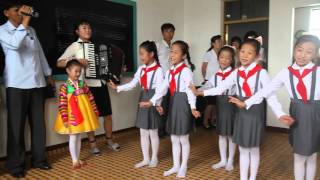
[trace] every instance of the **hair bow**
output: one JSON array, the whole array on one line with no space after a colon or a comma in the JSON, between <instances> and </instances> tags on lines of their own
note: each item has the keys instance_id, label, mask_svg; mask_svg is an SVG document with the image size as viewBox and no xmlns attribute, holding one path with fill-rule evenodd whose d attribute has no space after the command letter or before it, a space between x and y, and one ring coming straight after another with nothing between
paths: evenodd
<instances>
[{"instance_id":1,"label":"hair bow","mask_svg":"<svg viewBox=\"0 0 320 180\"><path fill-rule=\"evenodd\" d=\"M262 47L263 44L263 37L261 36L259 36L255 38L252 36L247 37L250 39L254 39L258 41Z\"/></svg>"}]
</instances>

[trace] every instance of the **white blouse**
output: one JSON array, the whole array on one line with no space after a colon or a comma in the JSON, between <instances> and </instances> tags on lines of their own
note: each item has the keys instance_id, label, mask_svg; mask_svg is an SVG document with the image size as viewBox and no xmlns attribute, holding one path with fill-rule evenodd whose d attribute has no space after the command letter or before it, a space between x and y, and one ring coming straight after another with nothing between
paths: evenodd
<instances>
[{"instance_id":1,"label":"white blouse","mask_svg":"<svg viewBox=\"0 0 320 180\"><path fill-rule=\"evenodd\" d=\"M223 82L221 81L223 81L226 79L222 80L222 77L221 76L217 76L217 79L214 77L217 75L213 75L208 82L211 86L211 87L215 87L215 84L217 84L217 86ZM227 89L228 93L227 95L235 95L236 93L236 85L233 85L233 86ZM232 70L232 69L230 66L224 70L220 69L216 72L219 73L223 73L223 74ZM226 91L222 94L226 95ZM231 75L230 73L229 76ZM217 82L215 81L217 80Z\"/></svg>"},{"instance_id":2,"label":"white blouse","mask_svg":"<svg viewBox=\"0 0 320 180\"><path fill-rule=\"evenodd\" d=\"M196 97L189 88L189 84L193 84L193 75L192 71L188 68L186 67L181 71L180 80L179 92L185 92L187 95L189 104L191 108L192 109L196 109ZM167 94L170 82L173 77L170 74L170 78L169 80L169 75L170 71L168 70L166 73L165 79L162 84L159 91L156 92L156 93L150 101L151 101L154 105L156 101L162 97ZM180 67L183 63L181 63L179 64L171 67L171 70L174 70ZM176 84L176 88L178 88L178 79L179 75L178 74L173 78L175 78Z\"/></svg>"},{"instance_id":3,"label":"white blouse","mask_svg":"<svg viewBox=\"0 0 320 180\"><path fill-rule=\"evenodd\" d=\"M149 68L151 68L157 65L156 62L155 62L148 66L144 65L146 64L140 66L136 72L133 78L130 82L123 85L118 86L117 88L117 92L126 91L132 90L134 88L139 84L141 85L140 79L144 74L145 72L141 70L146 67ZM156 93L158 92L160 87L164 80L163 69L160 67L156 69L151 89L155 89ZM149 71L151 72L147 72L147 86L149 90L150 83L154 72L155 71ZM159 106L161 103L162 98L159 98L159 99L155 105Z\"/></svg>"},{"instance_id":4,"label":"white blouse","mask_svg":"<svg viewBox=\"0 0 320 180\"><path fill-rule=\"evenodd\" d=\"M240 90L237 84L238 70L243 71L243 69L247 75L250 70L251 70L258 64L254 62L254 63L251 64L246 68L242 66L239 68L235 70L220 84L217 87L206 90L204 90L204 96L214 96L219 95L226 91L228 89L235 85L236 85L236 93L239 97L239 91L241 91L243 96L245 93L242 88L242 87L244 80L243 78L239 77ZM268 74L266 70L262 69L260 72L259 82L258 87L258 91L265 87L269 86L270 79ZM279 114L283 115L280 110L274 109L275 108L279 108L277 107L281 106L276 97L276 95L274 95L267 97L267 99L268 103L272 103L276 105L275 106L271 108L276 112ZM256 79L257 77L257 73L256 73L248 79L247 83L249 84L250 89L252 93L253 94L255 90ZM263 98L257 100L255 104L260 104L263 100Z\"/></svg>"},{"instance_id":5,"label":"white blouse","mask_svg":"<svg viewBox=\"0 0 320 180\"><path fill-rule=\"evenodd\" d=\"M264 98L269 97L282 87L285 86L286 89L291 99L292 98L293 98L290 81L289 75L290 73L287 67L277 74L273 80L264 88L256 94L250 98L245 101L247 108L250 108L252 105L256 104ZM312 76L312 72L303 78L303 81L306 87L308 100L310 98L311 86ZM305 69L309 69L314 68L315 64L311 62L309 63L303 67L298 66L295 62L292 66L293 69L298 70L300 71L300 75L304 70ZM275 111L273 112L277 115L278 119L281 115L285 114L282 109L282 106L277 104L270 103L268 102L269 106L274 107L273 109L277 108L281 110ZM315 89L318 90L320 89L320 70L318 66L317 68L316 83ZM298 83L298 77L297 79L294 75L293 77L293 81L295 89L298 99L302 99L296 88ZM315 100L320 100L320 91L315 91L314 101Z\"/></svg>"},{"instance_id":6,"label":"white blouse","mask_svg":"<svg viewBox=\"0 0 320 180\"><path fill-rule=\"evenodd\" d=\"M58 61L62 60L77 59L82 59L84 58L83 47L80 43L84 41L79 38L76 42L73 42L70 46L69 45L65 51L58 60ZM97 79L85 79L84 74L84 68L83 68L80 76L80 80L85 80L89 87L101 87L102 83L101 84L101 80Z\"/></svg>"},{"instance_id":7,"label":"white blouse","mask_svg":"<svg viewBox=\"0 0 320 180\"><path fill-rule=\"evenodd\" d=\"M218 70L219 69L219 65L218 58L216 53L213 49L209 51L204 54L203 61L204 62L208 63L206 71L206 74L205 79L208 80L215 75L215 74Z\"/></svg>"}]
</instances>

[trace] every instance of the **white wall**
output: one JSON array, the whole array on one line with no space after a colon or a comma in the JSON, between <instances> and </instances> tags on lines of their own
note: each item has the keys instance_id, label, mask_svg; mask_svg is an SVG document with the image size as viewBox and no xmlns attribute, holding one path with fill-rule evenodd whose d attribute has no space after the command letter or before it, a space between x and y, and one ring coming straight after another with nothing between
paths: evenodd
<instances>
[{"instance_id":1,"label":"white wall","mask_svg":"<svg viewBox=\"0 0 320 180\"><path fill-rule=\"evenodd\" d=\"M221 27L222 23L221 18L221 6L222 4L220 0L185 0L184 3L184 40L188 42L190 46L190 50L191 58L193 62L196 66L196 71L194 72L195 78L195 82L198 86L203 80L201 73L201 68L203 56L206 51L210 46L210 38L214 35L221 34Z\"/></svg>"},{"instance_id":2,"label":"white wall","mask_svg":"<svg viewBox=\"0 0 320 180\"><path fill-rule=\"evenodd\" d=\"M294 16L294 8L308 6L314 4L320 3L320 0L280 0L270 0L269 21L269 54L268 64L270 75L273 76L277 73L282 69L290 65L292 61L291 56L292 56L293 36L293 30L294 26L293 22ZM284 127L275 117L271 110L268 108L267 121L267 125L270 126L280 127ZM289 98L286 92L283 90L277 94L280 102L283 106L284 110L288 111L289 107Z\"/></svg>"},{"instance_id":3,"label":"white wall","mask_svg":"<svg viewBox=\"0 0 320 180\"><path fill-rule=\"evenodd\" d=\"M138 31L138 44L146 40L161 40L162 37L160 28L163 23L168 22L173 23L176 29L174 39L175 40L183 40L189 42L191 58L196 67L196 71L194 72L196 84L200 84L203 80L201 73L201 64L203 55L210 45L210 38L214 35L221 34L221 0L137 0L137 17L138 21L137 25Z\"/></svg>"},{"instance_id":4,"label":"white wall","mask_svg":"<svg viewBox=\"0 0 320 180\"><path fill-rule=\"evenodd\" d=\"M138 46L142 42L146 40L155 40L157 41L162 39L160 26L164 23L168 22L173 23L176 29L174 39L183 39L184 29L184 18L183 13L184 5L184 0L137 0L137 16L138 42Z\"/></svg>"}]
</instances>

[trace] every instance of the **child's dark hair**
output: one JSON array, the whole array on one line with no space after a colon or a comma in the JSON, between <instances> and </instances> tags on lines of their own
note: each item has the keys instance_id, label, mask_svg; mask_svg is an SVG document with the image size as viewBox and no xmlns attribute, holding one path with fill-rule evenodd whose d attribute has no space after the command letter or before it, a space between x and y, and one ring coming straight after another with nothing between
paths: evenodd
<instances>
[{"instance_id":1,"label":"child's dark hair","mask_svg":"<svg viewBox=\"0 0 320 180\"><path fill-rule=\"evenodd\" d=\"M76 38L77 40L78 36L76 33L76 32L79 28L81 25L87 25L91 27L91 23L87 20L85 19L81 19L75 23L74 26L74 32L73 30L74 35Z\"/></svg>"},{"instance_id":2,"label":"child's dark hair","mask_svg":"<svg viewBox=\"0 0 320 180\"><path fill-rule=\"evenodd\" d=\"M243 39L244 41L251 38L248 37L254 38L257 38L259 36L257 32L255 31L251 31L253 30L249 31L245 34Z\"/></svg>"},{"instance_id":3,"label":"child's dark hair","mask_svg":"<svg viewBox=\"0 0 320 180\"><path fill-rule=\"evenodd\" d=\"M318 56L320 45L320 41L318 37L313 35L302 35L302 36L298 38L294 46L295 47L299 45L300 44L304 43L309 42L315 45L316 49L316 52Z\"/></svg>"},{"instance_id":4,"label":"child's dark hair","mask_svg":"<svg viewBox=\"0 0 320 180\"><path fill-rule=\"evenodd\" d=\"M241 42L242 42L240 37L236 36L235 36L231 38L230 44L234 43L232 42L238 42L241 46Z\"/></svg>"},{"instance_id":5,"label":"child's dark hair","mask_svg":"<svg viewBox=\"0 0 320 180\"><path fill-rule=\"evenodd\" d=\"M191 61L191 59L189 51L189 45L185 42L181 40L179 40L175 41L172 45L178 45L180 48L184 56L185 54L186 56L186 58L190 66L190 68L193 72L195 70L195 66Z\"/></svg>"},{"instance_id":6,"label":"child's dark hair","mask_svg":"<svg viewBox=\"0 0 320 180\"><path fill-rule=\"evenodd\" d=\"M74 30L76 30L82 25L87 25L91 26L91 24L88 20L84 19L81 19L79 20L75 23Z\"/></svg>"},{"instance_id":7,"label":"child's dark hair","mask_svg":"<svg viewBox=\"0 0 320 180\"><path fill-rule=\"evenodd\" d=\"M161 64L159 62L158 56L157 49L156 45L154 41L150 41L149 40L142 42L139 47L139 48L143 48L144 49L148 52L151 53L151 51L154 55L154 59L156 60L157 64Z\"/></svg>"},{"instance_id":8,"label":"child's dark hair","mask_svg":"<svg viewBox=\"0 0 320 180\"><path fill-rule=\"evenodd\" d=\"M17 1L11 1L10 3L6 3L3 8L3 10L8 10L15 7L19 8L23 5L19 2Z\"/></svg>"},{"instance_id":9,"label":"child's dark hair","mask_svg":"<svg viewBox=\"0 0 320 180\"><path fill-rule=\"evenodd\" d=\"M161 30L163 33L165 30L172 29L174 32L175 30L175 28L173 24L169 23L164 23L163 25L162 23Z\"/></svg>"},{"instance_id":10,"label":"child's dark hair","mask_svg":"<svg viewBox=\"0 0 320 180\"><path fill-rule=\"evenodd\" d=\"M76 59L71 59L73 60L69 60L66 65L66 69L69 69L74 66L78 66L82 67L82 64Z\"/></svg>"},{"instance_id":11,"label":"child's dark hair","mask_svg":"<svg viewBox=\"0 0 320 180\"><path fill-rule=\"evenodd\" d=\"M256 52L256 55L259 55L260 50L261 46L260 42L256 41L258 40L253 39L249 39L251 38L247 39L241 44L240 49L244 46L242 45L248 44L254 47Z\"/></svg>"},{"instance_id":12,"label":"child's dark hair","mask_svg":"<svg viewBox=\"0 0 320 180\"><path fill-rule=\"evenodd\" d=\"M212 37L211 36L210 42L210 46L208 50L207 51L207 52L212 50L213 49L212 44L212 43L216 43L214 42L222 38L222 36L220 35L216 35Z\"/></svg>"},{"instance_id":13,"label":"child's dark hair","mask_svg":"<svg viewBox=\"0 0 320 180\"><path fill-rule=\"evenodd\" d=\"M230 65L233 69L235 65L235 51L232 47L228 46L223 46L225 47L222 47L219 51L217 55L219 60L219 58L220 56L223 51L226 51L230 53L232 57L232 61Z\"/></svg>"}]
</instances>

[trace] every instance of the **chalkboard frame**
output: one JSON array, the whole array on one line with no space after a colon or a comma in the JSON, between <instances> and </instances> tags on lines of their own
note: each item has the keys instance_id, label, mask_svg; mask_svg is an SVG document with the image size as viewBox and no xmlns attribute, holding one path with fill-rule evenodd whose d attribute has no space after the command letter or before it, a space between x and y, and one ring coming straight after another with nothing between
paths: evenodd
<instances>
[{"instance_id":1,"label":"chalkboard frame","mask_svg":"<svg viewBox=\"0 0 320 180\"><path fill-rule=\"evenodd\" d=\"M138 63L137 60L138 59L137 54L137 13L136 2L131 0L103 0L105 1L122 4L127 5L132 7L132 20L133 24L132 35L133 41L132 39L133 54L132 59L133 57L133 67L132 71L124 73L123 75L126 76L132 76L136 70L137 68ZM58 81L63 81L67 79L67 78L66 74L57 74L53 75L53 78ZM2 77L0 74L0 85L3 81Z\"/></svg>"},{"instance_id":2,"label":"chalkboard frame","mask_svg":"<svg viewBox=\"0 0 320 180\"><path fill-rule=\"evenodd\" d=\"M116 3L123 4L127 5L132 6L133 10L133 47L133 64L134 62L133 72L127 72L122 75L127 76L132 76L137 69L138 62L136 61L138 60L137 53L137 13L136 2L131 0L106 0L104 1L108 1ZM57 75L53 75L53 78L58 81L64 81L67 79L67 75L65 74L55 74Z\"/></svg>"}]
</instances>

